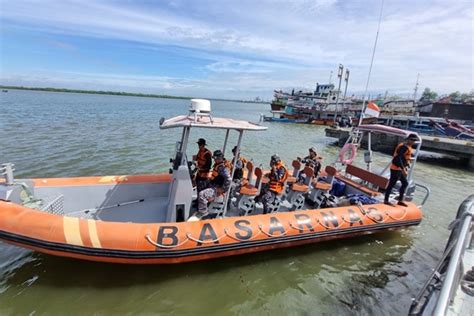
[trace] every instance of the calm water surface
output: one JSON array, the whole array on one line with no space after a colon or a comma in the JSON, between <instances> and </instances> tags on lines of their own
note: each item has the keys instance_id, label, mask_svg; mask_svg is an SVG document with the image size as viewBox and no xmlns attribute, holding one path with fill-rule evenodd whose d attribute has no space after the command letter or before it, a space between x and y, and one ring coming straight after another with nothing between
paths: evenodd
<instances>
[{"instance_id":1,"label":"calm water surface","mask_svg":"<svg viewBox=\"0 0 474 316\"><path fill-rule=\"evenodd\" d=\"M0 243L0 315L129 314L174 314L301 315L398 314L407 312L412 298L417 292L439 257L448 234L447 227L461 201L474 191L474 174L461 170L430 165L419 162L415 174L419 182L430 186L433 194L426 206L422 225L401 231L274 251L175 266L131 266L86 262L47 256ZM170 117L186 113L189 100L180 100L22 91L11 90L0 95L0 162L15 162L17 177L61 177L165 172L179 132L172 130L161 131L158 123L161 117ZM272 124L266 132L244 134L242 152L265 166L271 154L279 153L286 162L305 154L310 146L317 147L327 162L332 162L338 151L324 135L324 128L315 126ZM257 121L260 113L268 111L269 105L213 101L213 115ZM225 132L195 131L190 138L206 137L212 150L221 147ZM386 155L376 154L380 168L390 160ZM191 147L190 154L197 148Z\"/></svg>"}]
</instances>

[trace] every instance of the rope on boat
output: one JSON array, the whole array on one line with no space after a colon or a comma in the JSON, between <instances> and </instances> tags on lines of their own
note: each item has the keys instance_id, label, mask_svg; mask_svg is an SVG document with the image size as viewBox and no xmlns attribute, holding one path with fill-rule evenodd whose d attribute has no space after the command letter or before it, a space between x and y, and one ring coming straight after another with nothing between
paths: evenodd
<instances>
[{"instance_id":1,"label":"rope on boat","mask_svg":"<svg viewBox=\"0 0 474 316\"><path fill-rule=\"evenodd\" d=\"M149 234L148 233L145 237L146 240L153 245L157 247L169 249L181 246L187 242L188 240L188 236L186 236L186 239L182 242L176 245L166 245L160 244L152 240Z\"/></svg>"},{"instance_id":2,"label":"rope on boat","mask_svg":"<svg viewBox=\"0 0 474 316\"><path fill-rule=\"evenodd\" d=\"M378 220L369 215L370 211L369 212L365 211L360 203L358 204L357 205L357 206L363 215L364 215L368 218L377 223L383 223L385 220L383 217L382 220L378 221Z\"/></svg>"},{"instance_id":3,"label":"rope on boat","mask_svg":"<svg viewBox=\"0 0 474 316\"><path fill-rule=\"evenodd\" d=\"M226 236L226 234L224 234L221 236L215 239L209 240L205 240L203 241L199 239L193 238L190 232L186 233L187 238L191 240L199 243L206 244L215 243L222 239L222 238Z\"/></svg>"},{"instance_id":4,"label":"rope on boat","mask_svg":"<svg viewBox=\"0 0 474 316\"><path fill-rule=\"evenodd\" d=\"M292 228L297 230L301 232L306 232L304 231L308 232L313 230L311 229L306 229L306 230L303 228L297 227L292 224L292 222L289 222L289 226Z\"/></svg>"},{"instance_id":5,"label":"rope on boat","mask_svg":"<svg viewBox=\"0 0 474 316\"><path fill-rule=\"evenodd\" d=\"M327 229L332 229L332 228L326 225L318 218L316 219L319 224ZM341 227L343 223L342 223L338 225L333 227L335 229L337 229Z\"/></svg>"},{"instance_id":6,"label":"rope on boat","mask_svg":"<svg viewBox=\"0 0 474 316\"><path fill-rule=\"evenodd\" d=\"M259 224L258 227L260 230L262 232L269 237L277 237L269 233L264 231L263 228L263 226ZM283 232L278 236L283 236L287 235L287 231L285 229L284 232Z\"/></svg>"},{"instance_id":7,"label":"rope on boat","mask_svg":"<svg viewBox=\"0 0 474 316\"><path fill-rule=\"evenodd\" d=\"M350 224L354 224L360 221L360 219L352 221L350 219L349 221L345 219L344 215L341 215L341 219L346 222Z\"/></svg>"},{"instance_id":8,"label":"rope on boat","mask_svg":"<svg viewBox=\"0 0 474 316\"><path fill-rule=\"evenodd\" d=\"M389 212L385 212L386 215L392 219L398 221L402 220L406 216L407 212L406 208L403 208L404 213L403 214L401 217L397 218L390 215Z\"/></svg>"},{"instance_id":9,"label":"rope on boat","mask_svg":"<svg viewBox=\"0 0 474 316\"><path fill-rule=\"evenodd\" d=\"M237 238L239 237L233 236L228 232L227 228L224 228L224 233L229 237L232 239L243 242L252 240L256 238L256 237L260 235L260 232L259 232L251 238L247 239Z\"/></svg>"}]
</instances>

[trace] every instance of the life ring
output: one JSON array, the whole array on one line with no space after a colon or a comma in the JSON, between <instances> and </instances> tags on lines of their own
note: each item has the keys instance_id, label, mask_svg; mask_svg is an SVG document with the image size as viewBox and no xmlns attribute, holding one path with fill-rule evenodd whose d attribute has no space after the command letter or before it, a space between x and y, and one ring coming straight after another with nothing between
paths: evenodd
<instances>
[{"instance_id":1,"label":"life ring","mask_svg":"<svg viewBox=\"0 0 474 316\"><path fill-rule=\"evenodd\" d=\"M357 153L357 148L355 144L350 143L346 143L341 150L339 154L339 161L346 165L350 165L353 161ZM345 156L347 152L350 148L350 155L348 159L345 159Z\"/></svg>"}]
</instances>

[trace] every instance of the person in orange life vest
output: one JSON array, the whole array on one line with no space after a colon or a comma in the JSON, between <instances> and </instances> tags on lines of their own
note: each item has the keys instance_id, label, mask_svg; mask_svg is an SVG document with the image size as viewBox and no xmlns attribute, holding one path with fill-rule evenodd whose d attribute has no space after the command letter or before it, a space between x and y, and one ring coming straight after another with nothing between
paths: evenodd
<instances>
[{"instance_id":1,"label":"person in orange life vest","mask_svg":"<svg viewBox=\"0 0 474 316\"><path fill-rule=\"evenodd\" d=\"M215 150L213 156L214 160L214 164L211 177L209 183L209 187L199 192L198 197L198 211L195 215L201 219L209 214L208 209L208 203L214 200L218 196L223 194L227 192L231 184L232 180L230 172L230 165L228 161L224 158L224 155L221 150Z\"/></svg>"},{"instance_id":2,"label":"person in orange life vest","mask_svg":"<svg viewBox=\"0 0 474 316\"><path fill-rule=\"evenodd\" d=\"M398 205L405 206L408 205L403 202L405 191L408 185L407 176L407 169L409 168L412 157L413 151L412 147L415 142L419 140L417 134L410 134L405 141L401 143L397 146L395 150L390 168L390 176L389 183L386 190L385 195L384 203L388 205L393 205L389 200L390 195L392 191L398 180L402 181L399 191Z\"/></svg>"},{"instance_id":3,"label":"person in orange life vest","mask_svg":"<svg viewBox=\"0 0 474 316\"><path fill-rule=\"evenodd\" d=\"M264 208L263 213L267 215L270 204L273 203L277 195L280 195L284 190L285 181L288 177L288 171L281 159L276 153L271 158L270 163L271 169L269 174L267 174L269 179L269 183L262 187L262 190L260 196Z\"/></svg>"},{"instance_id":4,"label":"person in orange life vest","mask_svg":"<svg viewBox=\"0 0 474 316\"><path fill-rule=\"evenodd\" d=\"M198 193L199 192L206 188L208 184L209 179L208 178L210 170L212 166L212 154L210 150L206 148L206 140L200 137L197 142L199 150L197 154L193 156L193 160L197 162L196 163L197 171L195 177L195 182Z\"/></svg>"}]
</instances>

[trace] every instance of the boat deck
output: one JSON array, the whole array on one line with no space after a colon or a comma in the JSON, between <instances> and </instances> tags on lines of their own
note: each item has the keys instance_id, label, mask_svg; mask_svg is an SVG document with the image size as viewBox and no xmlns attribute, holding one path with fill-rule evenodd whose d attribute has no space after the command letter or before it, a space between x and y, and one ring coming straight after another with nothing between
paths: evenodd
<instances>
[{"instance_id":1,"label":"boat deck","mask_svg":"<svg viewBox=\"0 0 474 316\"><path fill-rule=\"evenodd\" d=\"M146 199L141 202L132 203L114 207L101 209L98 210L93 217L98 220L106 221L123 222L146 223L157 223L166 222L166 217L167 211L165 207L167 205L168 197L157 197L155 198Z\"/></svg>"}]
</instances>

